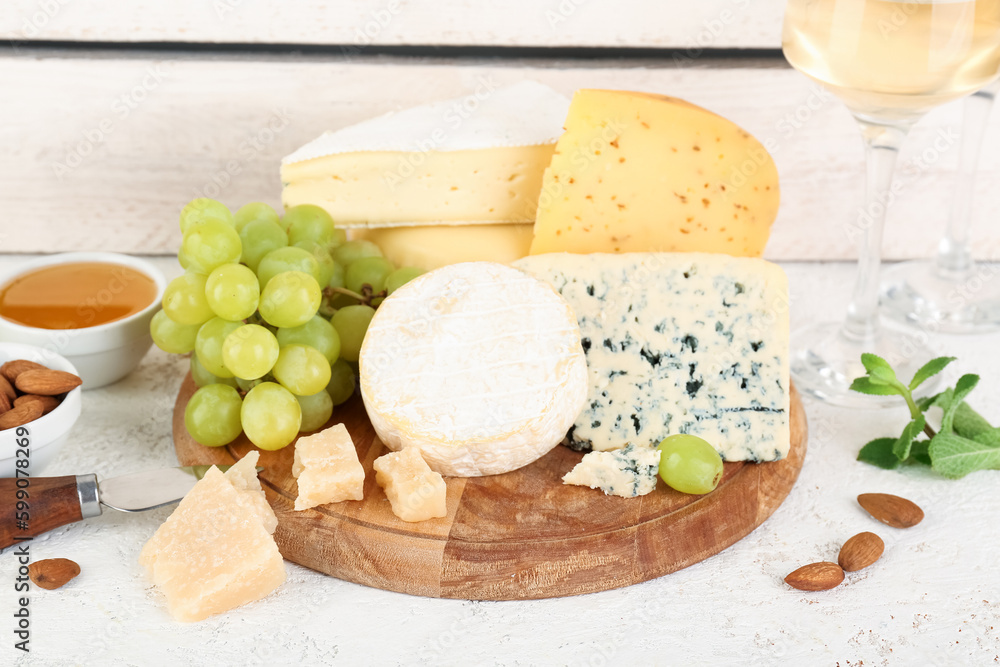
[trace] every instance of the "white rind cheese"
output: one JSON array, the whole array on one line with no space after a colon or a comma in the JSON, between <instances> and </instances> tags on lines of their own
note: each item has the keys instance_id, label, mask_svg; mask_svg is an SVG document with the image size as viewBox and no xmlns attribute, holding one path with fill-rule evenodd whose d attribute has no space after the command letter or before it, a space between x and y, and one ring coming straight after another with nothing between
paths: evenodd
<instances>
[{"instance_id":1,"label":"white rind cheese","mask_svg":"<svg viewBox=\"0 0 1000 667\"><path fill-rule=\"evenodd\" d=\"M569 302L577 314L589 369L590 383L587 407L574 424L568 443L574 449L614 450L630 443L653 445L672 433L688 433L700 436L716 447L726 461L769 461L783 458L789 450L789 382L787 280L781 268L760 259L698 253L554 254L531 256L513 264L551 283Z\"/></svg>"},{"instance_id":2,"label":"white rind cheese","mask_svg":"<svg viewBox=\"0 0 1000 667\"><path fill-rule=\"evenodd\" d=\"M392 450L415 446L432 469L446 476L478 476L504 473L531 463L559 444L583 407L587 392L587 368L576 317L568 304L548 284L516 269L490 262L469 262L444 267L418 277L395 292L380 305L366 334L360 355L360 389L368 415L380 439Z\"/></svg>"},{"instance_id":3,"label":"white rind cheese","mask_svg":"<svg viewBox=\"0 0 1000 667\"><path fill-rule=\"evenodd\" d=\"M586 454L578 465L563 477L563 484L586 486L593 488L599 488L607 495L614 495L624 497L633 497L647 494L655 489L658 478L658 469L661 451L650 447L638 447L629 443L625 448L614 451L596 451Z\"/></svg>"}]
</instances>

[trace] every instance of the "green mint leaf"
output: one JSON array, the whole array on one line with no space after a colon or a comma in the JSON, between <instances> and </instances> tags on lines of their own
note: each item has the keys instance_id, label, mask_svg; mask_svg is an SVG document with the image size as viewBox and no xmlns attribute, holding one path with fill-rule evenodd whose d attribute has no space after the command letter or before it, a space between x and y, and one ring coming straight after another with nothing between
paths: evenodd
<instances>
[{"instance_id":1,"label":"green mint leaf","mask_svg":"<svg viewBox=\"0 0 1000 667\"><path fill-rule=\"evenodd\" d=\"M857 460L885 469L896 469L900 464L900 460L893 452L893 448L896 442L895 438L878 438L867 443L858 453Z\"/></svg>"},{"instance_id":2,"label":"green mint leaf","mask_svg":"<svg viewBox=\"0 0 1000 667\"><path fill-rule=\"evenodd\" d=\"M918 406L921 411L925 411L932 407L941 407L950 403L953 392L953 389L949 388L944 391L933 396L921 398L917 403Z\"/></svg>"},{"instance_id":3,"label":"green mint leaf","mask_svg":"<svg viewBox=\"0 0 1000 667\"><path fill-rule=\"evenodd\" d=\"M913 442L910 453L910 461L930 466L932 462L929 455L929 440L920 440Z\"/></svg>"},{"instance_id":4,"label":"green mint leaf","mask_svg":"<svg viewBox=\"0 0 1000 667\"><path fill-rule=\"evenodd\" d=\"M912 391L928 379L941 372L947 365L956 360L956 357L938 357L928 362L917 371L909 384L909 389Z\"/></svg>"},{"instance_id":5,"label":"green mint leaf","mask_svg":"<svg viewBox=\"0 0 1000 667\"><path fill-rule=\"evenodd\" d=\"M909 422L904 429L901 436L894 444L892 450L895 456L901 461L905 461L911 456L911 449L913 442L922 432L926 423L923 415L919 415L917 418Z\"/></svg>"},{"instance_id":6,"label":"green mint leaf","mask_svg":"<svg viewBox=\"0 0 1000 667\"><path fill-rule=\"evenodd\" d=\"M948 478L957 479L975 471L993 469L1000 469L1000 448L993 447L950 433L939 433L930 441L929 452L933 469Z\"/></svg>"},{"instance_id":7,"label":"green mint leaf","mask_svg":"<svg viewBox=\"0 0 1000 667\"><path fill-rule=\"evenodd\" d=\"M978 435L996 430L982 416L968 405L968 403L963 401L955 410L953 420L953 427L955 432L959 435L967 438L976 439Z\"/></svg>"},{"instance_id":8,"label":"green mint leaf","mask_svg":"<svg viewBox=\"0 0 1000 667\"><path fill-rule=\"evenodd\" d=\"M949 404L945 406L940 429L940 432L947 433L951 433L954 431L953 424L954 417L957 410L966 397L976 386L979 380L979 375L968 374L962 376L956 384Z\"/></svg>"},{"instance_id":9,"label":"green mint leaf","mask_svg":"<svg viewBox=\"0 0 1000 667\"><path fill-rule=\"evenodd\" d=\"M1000 447L1000 428L995 428L988 431L980 432L971 438L975 441L990 447Z\"/></svg>"},{"instance_id":10,"label":"green mint leaf","mask_svg":"<svg viewBox=\"0 0 1000 667\"><path fill-rule=\"evenodd\" d=\"M902 395L900 389L894 386L886 384L876 384L871 377L862 377L854 379L849 389L860 393L872 395Z\"/></svg>"},{"instance_id":11,"label":"green mint leaf","mask_svg":"<svg viewBox=\"0 0 1000 667\"><path fill-rule=\"evenodd\" d=\"M882 379L887 382L892 382L896 381L896 377L895 373L888 362L884 359L874 354L864 352L861 356L861 362L869 375Z\"/></svg>"}]
</instances>

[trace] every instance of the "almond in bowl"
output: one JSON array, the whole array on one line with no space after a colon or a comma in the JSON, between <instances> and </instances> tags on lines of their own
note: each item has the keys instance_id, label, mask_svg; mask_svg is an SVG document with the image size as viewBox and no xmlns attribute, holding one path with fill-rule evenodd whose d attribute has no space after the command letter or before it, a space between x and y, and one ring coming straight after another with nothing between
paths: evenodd
<instances>
[{"instance_id":1,"label":"almond in bowl","mask_svg":"<svg viewBox=\"0 0 1000 667\"><path fill-rule=\"evenodd\" d=\"M66 440L81 411L82 400L82 382L75 367L65 358L41 348L14 343L0 343L0 477L15 477L21 469L36 477L54 457Z\"/></svg>"}]
</instances>

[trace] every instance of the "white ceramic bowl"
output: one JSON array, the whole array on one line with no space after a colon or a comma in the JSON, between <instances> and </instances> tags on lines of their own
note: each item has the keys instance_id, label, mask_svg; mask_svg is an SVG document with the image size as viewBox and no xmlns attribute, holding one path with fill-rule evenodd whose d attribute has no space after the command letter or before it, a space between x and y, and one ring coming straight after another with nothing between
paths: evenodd
<instances>
[{"instance_id":1,"label":"white ceramic bowl","mask_svg":"<svg viewBox=\"0 0 1000 667\"><path fill-rule=\"evenodd\" d=\"M116 382L132 372L152 345L149 329L150 320L159 308L166 282L162 273L151 264L141 259L123 254L95 252L82 252L51 255L25 262L0 276L0 288L24 273L48 266L80 262L102 262L122 265L143 273L153 280L158 288L155 300L143 310L123 319L95 326L71 330L50 330L25 326L0 317L0 341L13 342L36 346L65 357L77 368L85 389L93 389Z\"/></svg>"},{"instance_id":2,"label":"white ceramic bowl","mask_svg":"<svg viewBox=\"0 0 1000 667\"><path fill-rule=\"evenodd\" d=\"M81 412L81 386L68 393L61 403L55 410L24 426L27 434L19 435L17 428L0 431L0 478L14 477L18 458L27 460L31 477L40 474L46 465L53 459L67 439L71 429ZM0 342L0 365L13 359L25 359L39 363L49 368L77 374L77 369L65 358L42 348L21 344ZM28 456L19 455L18 450L28 449Z\"/></svg>"}]
</instances>

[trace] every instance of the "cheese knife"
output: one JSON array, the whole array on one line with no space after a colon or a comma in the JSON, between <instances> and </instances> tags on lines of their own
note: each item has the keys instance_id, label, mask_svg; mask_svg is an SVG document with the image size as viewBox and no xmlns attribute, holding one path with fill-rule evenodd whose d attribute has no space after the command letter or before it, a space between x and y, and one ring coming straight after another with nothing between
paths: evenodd
<instances>
[{"instance_id":1,"label":"cheese knife","mask_svg":"<svg viewBox=\"0 0 1000 667\"><path fill-rule=\"evenodd\" d=\"M155 509L180 501L212 466L200 465L149 470L98 481L96 474L44 478L38 477L0 478L0 550L58 527L100 515L104 507L124 512L139 512ZM231 466L219 465L220 471L225 471Z\"/></svg>"}]
</instances>

